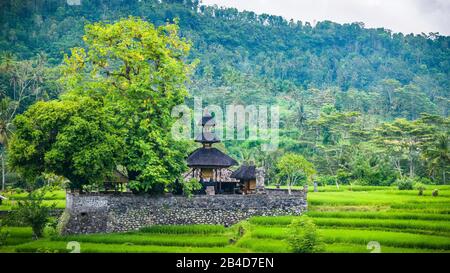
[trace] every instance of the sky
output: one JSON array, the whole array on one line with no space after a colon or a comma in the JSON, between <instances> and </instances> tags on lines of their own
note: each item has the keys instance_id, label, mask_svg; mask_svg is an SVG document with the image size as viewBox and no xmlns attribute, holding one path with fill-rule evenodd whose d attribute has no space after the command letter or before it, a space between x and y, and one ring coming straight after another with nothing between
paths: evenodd
<instances>
[{"instance_id":1,"label":"sky","mask_svg":"<svg viewBox=\"0 0 450 273\"><path fill-rule=\"evenodd\" d=\"M438 32L442 35L450 35L450 0L202 0L203 5L215 5L229 7L234 7L241 11L244 10L253 11L258 14L265 13L282 16L289 20L290 19L299 20L312 23L319 21L328 20L341 23L363 22L367 28L372 28L383 27L391 30L395 32L402 32L406 34L413 33L418 34L423 33Z\"/></svg>"}]
</instances>

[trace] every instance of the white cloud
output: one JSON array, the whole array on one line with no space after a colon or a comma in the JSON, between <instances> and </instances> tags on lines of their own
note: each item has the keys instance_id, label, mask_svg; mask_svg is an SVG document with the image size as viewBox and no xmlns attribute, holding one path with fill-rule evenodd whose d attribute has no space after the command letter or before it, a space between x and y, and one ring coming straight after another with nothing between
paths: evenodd
<instances>
[{"instance_id":1,"label":"white cloud","mask_svg":"<svg viewBox=\"0 0 450 273\"><path fill-rule=\"evenodd\" d=\"M438 32L446 35L450 35L450 0L203 0L203 4L208 5L218 4L218 6L235 7L241 10L249 10L259 13L265 13L282 16L286 18L310 22L328 20L334 21L340 23L364 22L366 26L371 28L382 27L393 30L394 32L413 33L421 33Z\"/></svg>"}]
</instances>

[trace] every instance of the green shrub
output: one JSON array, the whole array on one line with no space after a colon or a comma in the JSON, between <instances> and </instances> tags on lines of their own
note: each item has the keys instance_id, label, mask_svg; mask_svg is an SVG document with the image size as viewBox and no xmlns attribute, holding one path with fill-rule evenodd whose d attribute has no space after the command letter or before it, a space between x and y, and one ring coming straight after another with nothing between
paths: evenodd
<instances>
[{"instance_id":1,"label":"green shrub","mask_svg":"<svg viewBox=\"0 0 450 273\"><path fill-rule=\"evenodd\" d=\"M412 190L413 188L413 182L412 180L407 178L402 178L404 179L398 179L396 182L397 186L399 190Z\"/></svg>"},{"instance_id":2,"label":"green shrub","mask_svg":"<svg viewBox=\"0 0 450 273\"><path fill-rule=\"evenodd\" d=\"M201 190L202 186L199 181L193 178L188 181L182 182L183 186L183 194L188 197L191 197L195 191Z\"/></svg>"},{"instance_id":3,"label":"green shrub","mask_svg":"<svg viewBox=\"0 0 450 273\"><path fill-rule=\"evenodd\" d=\"M57 204L53 204L49 206L44 204L43 200L44 202L46 192L41 190L42 191L36 191L29 193L26 199L18 201L17 206L13 212L7 217L10 217L15 221L19 222L21 224L31 226L33 233L33 238L38 239L36 238L42 237L45 226L49 223L50 219L50 212Z\"/></svg>"},{"instance_id":4,"label":"green shrub","mask_svg":"<svg viewBox=\"0 0 450 273\"><path fill-rule=\"evenodd\" d=\"M0 247L5 245L8 237L9 237L9 232L0 225Z\"/></svg>"},{"instance_id":5,"label":"green shrub","mask_svg":"<svg viewBox=\"0 0 450 273\"><path fill-rule=\"evenodd\" d=\"M340 168L337 172L336 177L339 183L342 184L349 184L352 177L352 175L351 173L341 169Z\"/></svg>"},{"instance_id":6,"label":"green shrub","mask_svg":"<svg viewBox=\"0 0 450 273\"><path fill-rule=\"evenodd\" d=\"M297 219L293 219L287 230L287 238L286 240L292 252L297 253L310 253L317 252L318 237L315 224L313 222L308 216L303 216Z\"/></svg>"},{"instance_id":7,"label":"green shrub","mask_svg":"<svg viewBox=\"0 0 450 273\"><path fill-rule=\"evenodd\" d=\"M357 186L370 186L368 181L365 179L358 178L358 179L353 180L352 183L353 184ZM353 186L351 189L353 190Z\"/></svg>"},{"instance_id":8,"label":"green shrub","mask_svg":"<svg viewBox=\"0 0 450 273\"><path fill-rule=\"evenodd\" d=\"M419 182L414 184L414 189L418 190L418 195L421 196L423 195L423 191L425 190L425 185Z\"/></svg>"},{"instance_id":9,"label":"green shrub","mask_svg":"<svg viewBox=\"0 0 450 273\"><path fill-rule=\"evenodd\" d=\"M319 176L317 179L318 184L322 186L327 185L335 185L336 181L336 177L334 176L325 175L323 176Z\"/></svg>"},{"instance_id":10,"label":"green shrub","mask_svg":"<svg viewBox=\"0 0 450 273\"><path fill-rule=\"evenodd\" d=\"M438 189L434 189L432 193L432 196L436 197L437 195L438 197Z\"/></svg>"},{"instance_id":11,"label":"green shrub","mask_svg":"<svg viewBox=\"0 0 450 273\"><path fill-rule=\"evenodd\" d=\"M421 183L427 185L432 185L436 184L435 182L430 179L426 177L417 177L414 179L417 183Z\"/></svg>"},{"instance_id":12,"label":"green shrub","mask_svg":"<svg viewBox=\"0 0 450 273\"><path fill-rule=\"evenodd\" d=\"M249 221L243 220L245 221L241 221L235 225L233 225L231 229L233 232L233 236L230 241L230 243L234 243L238 241L240 239L244 237L244 235L249 236L250 236L251 232L252 225L251 224Z\"/></svg>"}]
</instances>

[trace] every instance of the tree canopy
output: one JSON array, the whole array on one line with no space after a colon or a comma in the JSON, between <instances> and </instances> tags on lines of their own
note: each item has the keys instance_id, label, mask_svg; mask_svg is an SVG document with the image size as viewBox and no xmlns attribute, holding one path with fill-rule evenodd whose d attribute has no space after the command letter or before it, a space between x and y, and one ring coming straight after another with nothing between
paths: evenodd
<instances>
[{"instance_id":1,"label":"tree canopy","mask_svg":"<svg viewBox=\"0 0 450 273\"><path fill-rule=\"evenodd\" d=\"M111 24L97 23L86 26L86 34L83 38L86 48L73 48L70 55L66 55L62 71L61 84L66 91L60 101L38 102L16 118L15 123L18 130L11 144L11 165L16 167L22 172L36 175L42 172L51 171L64 176L71 180L72 185L78 189L81 184L99 181L104 177L104 172L109 173L118 165L126 167L133 191L162 192L168 184L174 182L186 168L184 160L186 145L172 139L170 128L173 122L170 111L174 106L183 102L187 93L185 85L191 66L184 63L190 47L188 42L178 37L178 25L169 24L156 28L151 24L140 19L130 17Z\"/></svg>"},{"instance_id":2,"label":"tree canopy","mask_svg":"<svg viewBox=\"0 0 450 273\"><path fill-rule=\"evenodd\" d=\"M45 172L53 173L63 176L70 180L70 189L80 189L82 185L103 182L105 177L115 169L116 164L120 163L123 152L123 139L117 131L111 124L111 117L107 115L101 103L87 97L83 97L73 100L39 102L30 107L26 112L16 117L14 123L16 130L9 147L9 163L32 182Z\"/></svg>"},{"instance_id":3,"label":"tree canopy","mask_svg":"<svg viewBox=\"0 0 450 273\"><path fill-rule=\"evenodd\" d=\"M279 160L277 164L278 172L279 170L279 175L282 180L286 180L286 183L288 187L289 193L291 193L291 187L296 184L301 184L301 176L305 176L308 182L312 181L314 173L316 175L316 170L314 169L314 165L306 160L303 156L291 153L289 153L282 156ZM302 184L305 184L304 181Z\"/></svg>"},{"instance_id":4,"label":"tree canopy","mask_svg":"<svg viewBox=\"0 0 450 273\"><path fill-rule=\"evenodd\" d=\"M199 1L179 0L104 0L82 1L81 5L69 6L65 0L27 1L6 0L0 3L0 22L3 27L0 34L0 96L0 138L5 149L15 128L12 121L15 115L24 113L34 102L58 99L64 105L78 102L77 97L88 97L100 105L113 130L121 138L123 151L119 164L127 169L135 191L159 192L185 170L186 145L171 138L169 130L173 121L169 114L171 107L185 101L190 107L193 103L188 94L202 98L204 104L278 105L280 109L279 149L273 153L260 150L260 141L224 141L221 147L240 160L253 160L266 169L266 181L273 184L278 178L277 162L283 154L291 153L301 155L315 166L318 182L327 184L356 183L367 185L390 185L404 176L425 183L447 183L449 169L448 158L450 67L449 37L433 33L419 35L398 33L383 28L371 29L358 22L346 24L323 21L313 25L307 22L289 21L282 17L214 6L202 6ZM3 151L2 163L9 154Z\"/></svg>"}]
</instances>

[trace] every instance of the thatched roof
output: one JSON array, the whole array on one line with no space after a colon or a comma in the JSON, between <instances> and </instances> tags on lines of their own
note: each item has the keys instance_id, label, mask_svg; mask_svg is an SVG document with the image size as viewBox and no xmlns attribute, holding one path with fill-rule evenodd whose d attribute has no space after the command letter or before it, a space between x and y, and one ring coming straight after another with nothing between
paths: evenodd
<instances>
[{"instance_id":1,"label":"thatched roof","mask_svg":"<svg viewBox=\"0 0 450 273\"><path fill-rule=\"evenodd\" d=\"M256 179L256 167L253 165L242 165L242 166L232 173L230 177L233 178L235 178L241 180L249 180Z\"/></svg>"},{"instance_id":2,"label":"thatched roof","mask_svg":"<svg viewBox=\"0 0 450 273\"><path fill-rule=\"evenodd\" d=\"M117 169L113 171L111 175L108 177L107 178L105 182L125 183L128 183L129 179L126 173L122 170L118 168ZM124 171L126 172L126 170Z\"/></svg>"},{"instance_id":3,"label":"thatched roof","mask_svg":"<svg viewBox=\"0 0 450 273\"><path fill-rule=\"evenodd\" d=\"M237 161L215 148L204 148L204 147L196 150L189 155L187 159L187 165L190 167L210 167L215 168L220 167L224 168L229 167L233 165L238 165Z\"/></svg>"}]
</instances>

